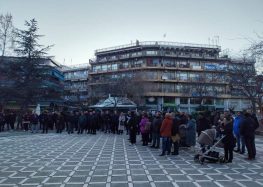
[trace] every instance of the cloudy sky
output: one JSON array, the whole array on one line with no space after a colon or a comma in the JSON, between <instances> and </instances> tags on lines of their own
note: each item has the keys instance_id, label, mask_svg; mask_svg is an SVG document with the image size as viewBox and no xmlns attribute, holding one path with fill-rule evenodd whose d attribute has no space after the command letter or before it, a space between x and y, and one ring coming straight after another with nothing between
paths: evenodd
<instances>
[{"instance_id":1,"label":"cloudy sky","mask_svg":"<svg viewBox=\"0 0 263 187\"><path fill-rule=\"evenodd\" d=\"M140 41L168 41L192 43L209 44L216 43L216 37L219 36L219 45L221 45L223 50L227 50L234 54L247 47L252 39L257 39L257 34L263 35L263 0L0 0L0 14L11 13L14 19L14 25L20 29L24 29L24 21L34 18L39 22L39 33L46 35L41 39L41 43L46 45L55 44L50 54L55 56L55 60L68 65L74 64L87 63L89 59L94 57L94 50L102 48L131 43L137 39Z\"/></svg>"}]
</instances>

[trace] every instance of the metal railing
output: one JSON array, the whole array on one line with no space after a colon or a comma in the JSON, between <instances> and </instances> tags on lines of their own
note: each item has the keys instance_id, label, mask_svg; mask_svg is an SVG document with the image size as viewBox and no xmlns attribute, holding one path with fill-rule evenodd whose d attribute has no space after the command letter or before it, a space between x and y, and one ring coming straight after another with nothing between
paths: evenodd
<instances>
[{"instance_id":1,"label":"metal railing","mask_svg":"<svg viewBox=\"0 0 263 187\"><path fill-rule=\"evenodd\" d=\"M99 49L95 50L95 53L105 52L108 51L115 50L132 47L143 46L159 46L176 47L191 47L208 48L221 49L221 47L217 45L205 44L186 43L175 42L159 41L158 41L145 41L141 42L137 42L129 44L122 45L111 47Z\"/></svg>"}]
</instances>

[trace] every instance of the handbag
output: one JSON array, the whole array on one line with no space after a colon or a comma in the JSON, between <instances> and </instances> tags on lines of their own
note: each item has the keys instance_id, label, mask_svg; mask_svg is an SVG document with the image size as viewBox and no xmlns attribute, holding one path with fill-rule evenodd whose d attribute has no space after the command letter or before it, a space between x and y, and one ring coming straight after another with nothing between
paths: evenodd
<instances>
[{"instance_id":1,"label":"handbag","mask_svg":"<svg viewBox=\"0 0 263 187\"><path fill-rule=\"evenodd\" d=\"M181 135L177 134L176 135L171 137L171 138L173 142L174 143L179 141L180 140L180 136Z\"/></svg>"}]
</instances>

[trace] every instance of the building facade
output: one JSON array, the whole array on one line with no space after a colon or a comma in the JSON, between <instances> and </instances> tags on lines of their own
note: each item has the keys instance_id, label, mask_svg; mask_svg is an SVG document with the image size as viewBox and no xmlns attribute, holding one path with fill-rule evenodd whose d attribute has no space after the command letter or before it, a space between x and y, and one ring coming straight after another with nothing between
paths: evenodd
<instances>
[{"instance_id":1,"label":"building facade","mask_svg":"<svg viewBox=\"0 0 263 187\"><path fill-rule=\"evenodd\" d=\"M79 64L81 65L68 66L63 68L63 72L65 79L64 84L64 89L65 93L64 98L66 103L70 105L76 106L87 105L88 93L89 95L88 88L88 76L89 68L88 64Z\"/></svg>"},{"instance_id":2,"label":"building facade","mask_svg":"<svg viewBox=\"0 0 263 187\"><path fill-rule=\"evenodd\" d=\"M230 108L237 110L246 109L250 107L250 101L246 100L239 91L231 88L230 83L231 74L229 70L235 69L243 65L240 61L231 60L228 56L220 56L221 46L168 42L142 42L136 41L136 43L120 46L96 50L95 53L96 58L90 62L91 66L89 77L90 81L89 85L94 95L99 96L105 94L103 89L100 89L101 85L108 84L117 79L125 77L133 79L140 77L144 89L138 91L142 92L143 102L135 104L144 106L151 110L176 110L188 112L195 111L202 106L212 109L224 110ZM246 64L246 68L254 68L254 63Z\"/></svg>"}]
</instances>

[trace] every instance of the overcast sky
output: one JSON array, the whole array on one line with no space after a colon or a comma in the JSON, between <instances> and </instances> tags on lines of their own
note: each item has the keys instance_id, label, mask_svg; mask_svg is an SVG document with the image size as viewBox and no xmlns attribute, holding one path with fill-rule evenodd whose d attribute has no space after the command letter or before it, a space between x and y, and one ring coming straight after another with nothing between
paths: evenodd
<instances>
[{"instance_id":1,"label":"overcast sky","mask_svg":"<svg viewBox=\"0 0 263 187\"><path fill-rule=\"evenodd\" d=\"M219 42L223 50L228 49L233 53L237 54L240 50L248 46L249 42L246 38L256 39L256 33L263 35L263 0L160 0L0 0L0 14L11 13L14 19L14 25L20 29L24 29L24 21L34 18L39 22L39 33L46 36L41 39L41 43L47 45L56 44L49 53L55 56L56 60L67 65L74 64L87 63L90 58L94 57L94 50L102 48L131 43L137 39L140 41L168 41L205 44L212 43L212 38L219 35Z\"/></svg>"}]
</instances>

